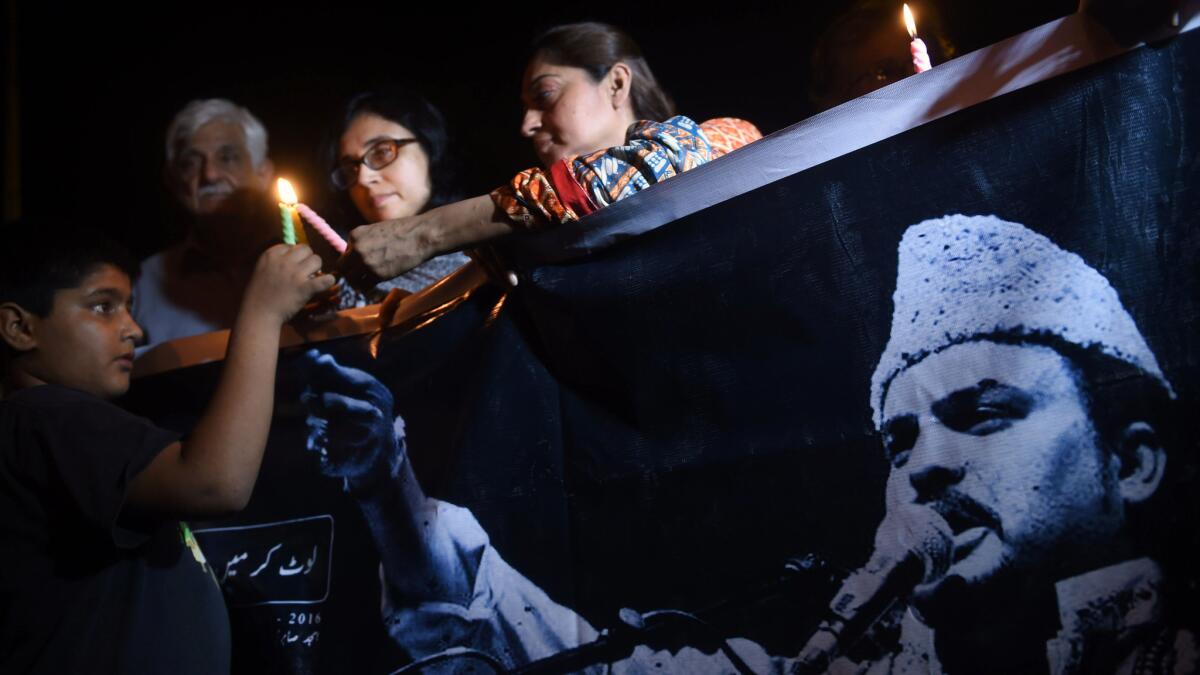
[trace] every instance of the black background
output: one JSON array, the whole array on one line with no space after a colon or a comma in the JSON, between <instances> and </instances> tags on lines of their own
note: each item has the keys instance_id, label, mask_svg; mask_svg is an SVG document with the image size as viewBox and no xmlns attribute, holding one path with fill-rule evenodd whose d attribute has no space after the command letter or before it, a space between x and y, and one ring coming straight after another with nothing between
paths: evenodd
<instances>
[{"instance_id":1,"label":"black background","mask_svg":"<svg viewBox=\"0 0 1200 675\"><path fill-rule=\"evenodd\" d=\"M162 187L163 137L168 120L187 100L225 96L251 109L269 129L271 154L280 174L293 179L305 200L321 205L324 186L316 155L327 122L350 94L381 82L402 81L425 94L447 114L468 193L482 193L537 160L517 131L521 112L517 89L529 41L542 29L563 22L592 19L616 23L631 32L681 112L699 120L715 116L741 116L770 133L803 119L812 112L804 91L812 42L847 1L782 2L740 1L723 8L679 3L513 3L496 5L338 2L307 6L300 4L163 3L138 6L133 3L12 3L8 6L15 43L19 112L21 211L44 218L93 219L144 255L164 245L172 234L170 201ZM938 3L946 32L962 54L1073 11L1071 0L1015 0L1008 2ZM896 45L903 57L908 45Z\"/></svg>"},{"instance_id":2,"label":"black background","mask_svg":"<svg viewBox=\"0 0 1200 675\"><path fill-rule=\"evenodd\" d=\"M896 238L906 225L950 211L989 212L1028 224L1089 261L1113 281L1186 401L1196 401L1197 337L1195 208L1193 165L1159 167L1166 183L1051 182L1053 175L1025 175L1026 150L1076 133L1080 119L1096 120L1060 154L1058 176L1087 175L1086 168L1122 166L1106 155L1107 130L1152 125L1171 118L1153 107L1132 121L1081 73L983 106L771 185L588 260L543 269L495 314L495 288L423 331L393 337L377 364L409 422L411 448L432 493L472 508L507 558L558 599L607 626L619 606L700 608L735 597L774 573L786 556L816 550L842 565L858 564L881 512L882 463L868 422L867 379L886 337ZM805 118L808 47L844 2L739 2L727 11L662 3L491 7L336 4L238 7L216 3L153 6L22 4L13 13L20 130L22 210L38 216L93 220L147 253L165 242L170 209L162 186L163 132L172 115L190 99L223 95L248 107L265 121L277 169L319 200L322 174L314 158L326 122L348 95L378 82L403 81L426 93L447 114L470 192L483 192L536 160L516 131L521 111L516 89L530 37L549 25L583 19L609 20L630 30L683 113L698 119L721 115L745 116L769 133ZM948 35L964 53L1067 13L1075 3L1021 0L1005 3L941 3ZM805 635L795 607L729 613L724 626L784 653ZM269 452L263 482L310 510L321 488L351 524L355 510L310 464L299 489L280 480L308 457ZM357 568L338 571L361 582L344 601L362 614L364 628L380 641L373 560L354 556ZM142 406L170 410L168 392L202 398L205 387L170 386L197 373L185 370L142 384ZM899 176L951 177L918 199ZM366 345L350 339L341 348L353 365L368 365ZM339 541L369 545L361 522L340 529ZM1164 127L1145 150L1182 146ZM280 495L256 491L259 516ZM1059 96L1059 112L1044 117L1044 96ZM758 200L774 205L751 217L743 207ZM296 448L297 439L277 436L272 446ZM329 640L340 649L358 649L354 640ZM802 609L815 615L822 603L808 599ZM641 286L610 283L648 276Z\"/></svg>"},{"instance_id":3,"label":"black background","mask_svg":"<svg viewBox=\"0 0 1200 675\"><path fill-rule=\"evenodd\" d=\"M597 626L613 626L619 608L703 610L733 602L710 616L724 634L753 638L775 654L795 654L823 611L831 589L805 585L793 595L756 601L753 590L777 577L788 557L817 552L843 571L863 563L882 514L887 466L871 421L869 380L890 333L897 241L909 225L950 213L991 214L1026 226L1080 256L1111 282L1179 395L1180 410L1194 410L1200 394L1200 282L1195 263L1200 244L1196 117L1200 100L1193 82L1200 36L1188 35L1007 94L743 194L587 257L525 270L515 290L486 284L434 320L316 345L346 365L368 369L393 391L397 411L406 419L409 455L427 493L472 510L502 556L557 601L576 609ZM276 427L246 520L335 513L341 559L335 566L335 597L326 606L331 626L362 628L352 640L329 639L323 659L367 658L376 638L384 661L391 645L379 635L370 540L354 505L300 448L296 372L284 354ZM1190 482L1160 512L1161 526L1177 535L1177 553L1159 560L1195 581L1195 533L1196 419L1189 419L1170 460ZM200 408L216 372L210 364L140 380L129 404L157 420ZM963 620L1019 621L981 606Z\"/></svg>"}]
</instances>

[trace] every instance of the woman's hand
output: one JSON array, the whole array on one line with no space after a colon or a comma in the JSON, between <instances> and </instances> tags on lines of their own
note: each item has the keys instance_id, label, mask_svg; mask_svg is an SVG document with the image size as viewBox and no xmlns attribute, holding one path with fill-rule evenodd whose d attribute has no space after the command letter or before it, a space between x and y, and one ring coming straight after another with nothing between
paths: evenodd
<instances>
[{"instance_id":1,"label":"woman's hand","mask_svg":"<svg viewBox=\"0 0 1200 675\"><path fill-rule=\"evenodd\" d=\"M392 278L413 269L438 253L429 234L431 229L428 216L424 214L361 226L350 232L348 249L338 261L337 270L352 286L364 292L372 288L382 280Z\"/></svg>"},{"instance_id":2,"label":"woman's hand","mask_svg":"<svg viewBox=\"0 0 1200 675\"><path fill-rule=\"evenodd\" d=\"M356 288L363 291L369 290L382 280L392 278L410 270L435 256L479 245L514 231L506 215L495 206L487 194L436 208L416 216L361 226L350 232L349 246L336 265L335 272Z\"/></svg>"}]
</instances>

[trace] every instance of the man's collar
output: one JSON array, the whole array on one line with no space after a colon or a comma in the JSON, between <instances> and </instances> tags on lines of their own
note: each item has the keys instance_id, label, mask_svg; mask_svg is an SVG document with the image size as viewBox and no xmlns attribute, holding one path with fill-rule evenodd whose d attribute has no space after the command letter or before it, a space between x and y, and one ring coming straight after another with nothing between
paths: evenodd
<instances>
[{"instance_id":1,"label":"man's collar","mask_svg":"<svg viewBox=\"0 0 1200 675\"><path fill-rule=\"evenodd\" d=\"M1046 654L1053 673L1073 672L1083 654L1084 640L1101 635L1111 642L1110 648L1120 651L1123 638L1161 621L1162 605L1159 599L1164 576L1160 566L1150 558L1139 558L1095 570L1058 582L1055 586L1062 629L1057 636L1046 643ZM918 664L933 675L943 673L934 646L935 632L918 618L909 607L901 623L901 652L895 656L902 663ZM1021 620L1018 616L1008 620Z\"/></svg>"},{"instance_id":2,"label":"man's collar","mask_svg":"<svg viewBox=\"0 0 1200 675\"><path fill-rule=\"evenodd\" d=\"M185 240L178 245L172 252L179 273L189 276L199 274L223 271L228 267L212 256L189 235Z\"/></svg>"},{"instance_id":3,"label":"man's collar","mask_svg":"<svg viewBox=\"0 0 1200 675\"><path fill-rule=\"evenodd\" d=\"M1124 631L1161 620L1161 605L1158 599L1164 576L1159 565L1150 558L1138 558L1062 580L1055 586L1063 635L1078 635L1096 632L1113 632Z\"/></svg>"},{"instance_id":4,"label":"man's collar","mask_svg":"<svg viewBox=\"0 0 1200 675\"><path fill-rule=\"evenodd\" d=\"M253 269L260 254L274 242L268 240L251 252L243 252L240 258L232 259L232 252L228 255L223 255L214 251L197 240L193 234L189 234L173 251L175 262L179 271L186 275L217 273L228 276L237 277L248 275Z\"/></svg>"},{"instance_id":5,"label":"man's collar","mask_svg":"<svg viewBox=\"0 0 1200 675\"><path fill-rule=\"evenodd\" d=\"M1055 587L1062 630L1046 644L1047 659L1053 673L1090 672L1100 663L1111 664L1113 672L1126 672L1132 665L1130 659L1139 645L1162 623L1163 603L1159 602L1164 576L1158 564L1149 558L1139 558L1096 570L1058 582Z\"/></svg>"}]
</instances>

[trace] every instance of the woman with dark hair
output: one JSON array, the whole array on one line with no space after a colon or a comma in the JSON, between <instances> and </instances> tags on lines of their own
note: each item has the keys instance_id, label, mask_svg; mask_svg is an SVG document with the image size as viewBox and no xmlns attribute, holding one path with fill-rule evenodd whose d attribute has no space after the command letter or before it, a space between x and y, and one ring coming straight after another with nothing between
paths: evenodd
<instances>
[{"instance_id":1,"label":"woman with dark hair","mask_svg":"<svg viewBox=\"0 0 1200 675\"><path fill-rule=\"evenodd\" d=\"M337 128L326 146L327 165L332 167L330 179L333 186L366 223L411 217L459 198L448 148L449 142L443 117L437 109L421 96L404 88L392 86L358 94L347 103ZM400 289L414 293L468 262L464 254L453 252L432 258L379 285L378 290Z\"/></svg>"},{"instance_id":2,"label":"woman with dark hair","mask_svg":"<svg viewBox=\"0 0 1200 675\"><path fill-rule=\"evenodd\" d=\"M534 40L521 88L525 110L520 133L531 140L543 167L525 170L492 193L446 205L412 217L393 218L358 228L351 233L351 246L339 265L348 280L360 287L412 268L434 256L483 244L518 230L536 229L575 220L660 181L705 163L762 136L748 121L724 118L699 124L684 116L674 116L674 104L659 86L636 43L620 29L601 23L579 23L552 28Z\"/></svg>"},{"instance_id":3,"label":"woman with dark hair","mask_svg":"<svg viewBox=\"0 0 1200 675\"><path fill-rule=\"evenodd\" d=\"M522 84L522 99L526 108L520 132L533 141L535 151L545 167L570 155L623 145L628 127L638 120L664 121L676 115L674 103L659 85L636 43L625 33L611 26L597 23L582 23L554 27L535 39ZM606 101L606 86L628 87L624 101Z\"/></svg>"}]
</instances>

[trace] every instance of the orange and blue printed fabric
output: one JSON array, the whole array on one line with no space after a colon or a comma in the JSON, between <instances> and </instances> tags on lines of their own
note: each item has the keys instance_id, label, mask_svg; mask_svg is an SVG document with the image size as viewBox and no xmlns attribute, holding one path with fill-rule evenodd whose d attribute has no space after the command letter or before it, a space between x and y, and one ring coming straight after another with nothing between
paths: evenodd
<instances>
[{"instance_id":1,"label":"orange and blue printed fabric","mask_svg":"<svg viewBox=\"0 0 1200 675\"><path fill-rule=\"evenodd\" d=\"M732 118L723 118L699 125L685 116L677 116L662 122L640 121L630 127L625 145L615 147L562 161L547 171L538 167L518 173L508 184L490 193L493 201L518 226L531 229L572 221L682 172L687 171L761 137L761 133L750 123ZM718 143L714 144L707 135L710 127Z\"/></svg>"},{"instance_id":2,"label":"orange and blue printed fabric","mask_svg":"<svg viewBox=\"0 0 1200 675\"><path fill-rule=\"evenodd\" d=\"M572 175L593 202L600 208L625 198L654 184L705 163L713 159L713 149L697 123L685 116L675 116L664 122L640 121L631 126L626 136L626 144L575 158L571 163Z\"/></svg>"},{"instance_id":3,"label":"orange and blue printed fabric","mask_svg":"<svg viewBox=\"0 0 1200 675\"><path fill-rule=\"evenodd\" d=\"M723 117L708 120L700 124L700 128L712 146L714 153L714 158L722 156L739 148L761 139L763 135L757 127L748 121L737 118Z\"/></svg>"},{"instance_id":4,"label":"orange and blue printed fabric","mask_svg":"<svg viewBox=\"0 0 1200 675\"><path fill-rule=\"evenodd\" d=\"M517 174L505 185L492 191L490 195L497 207L504 211L512 222L525 229L537 229L551 223L559 224L579 219L575 211L563 204L550 181L549 175L540 168L531 168Z\"/></svg>"}]
</instances>

